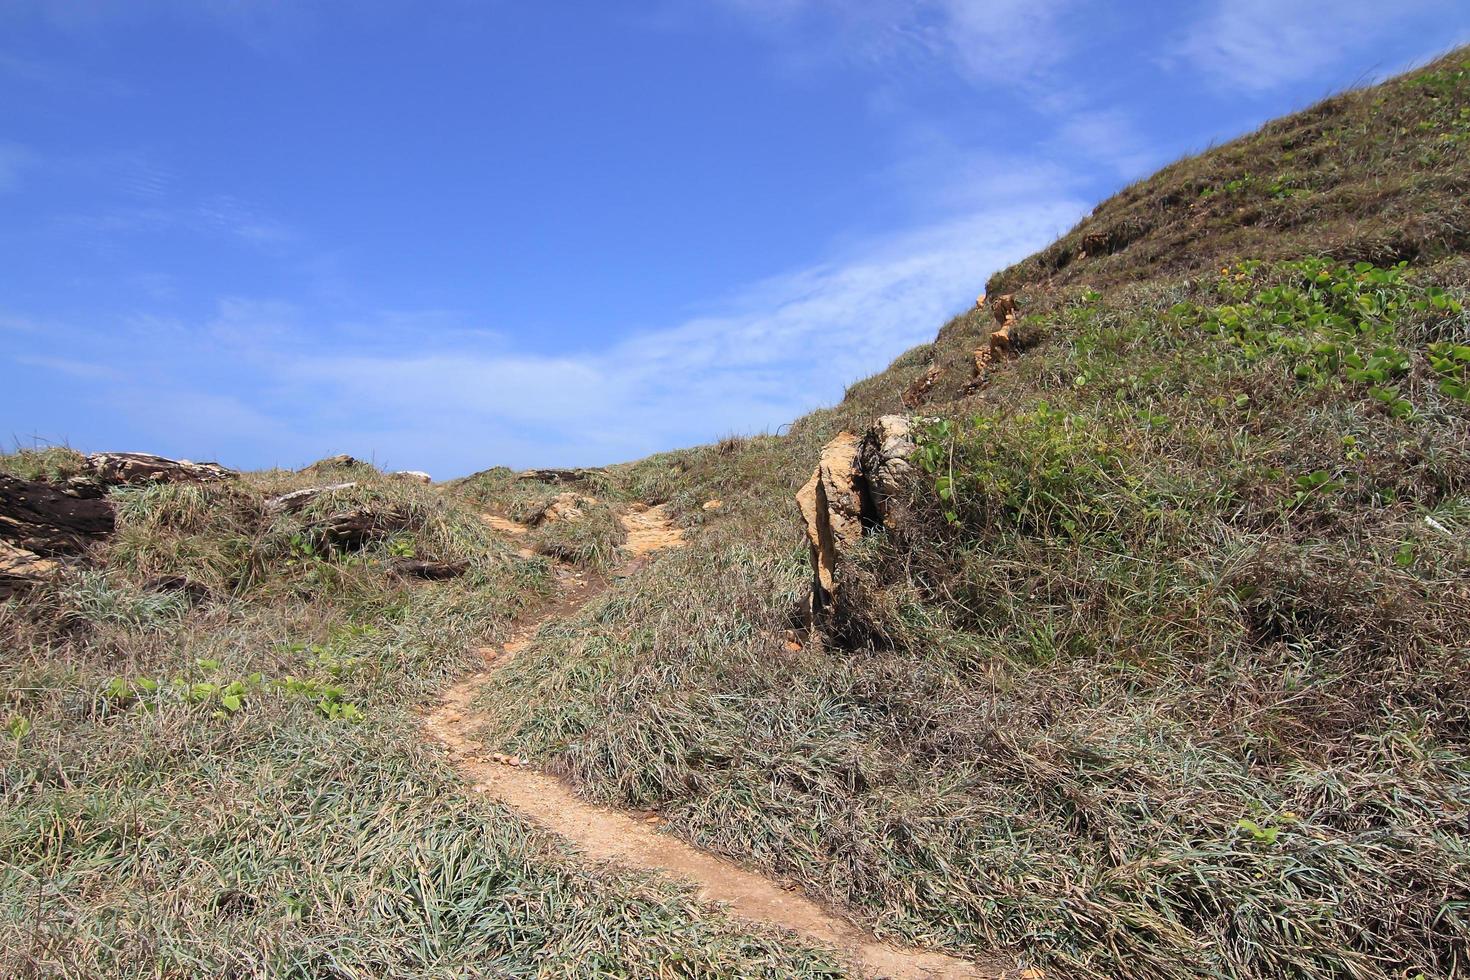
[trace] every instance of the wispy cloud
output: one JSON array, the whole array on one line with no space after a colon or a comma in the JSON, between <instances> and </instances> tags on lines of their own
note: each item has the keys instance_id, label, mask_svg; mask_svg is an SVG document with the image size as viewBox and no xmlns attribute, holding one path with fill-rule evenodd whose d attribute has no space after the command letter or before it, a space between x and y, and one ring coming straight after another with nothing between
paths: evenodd
<instances>
[{"instance_id":1,"label":"wispy cloud","mask_svg":"<svg viewBox=\"0 0 1470 980\"><path fill-rule=\"evenodd\" d=\"M1063 119L1057 129L1052 142L1064 153L1101 163L1126 179L1138 178L1159 163L1159 152L1156 146L1144 136L1130 114L1118 107L1072 114Z\"/></svg>"},{"instance_id":2,"label":"wispy cloud","mask_svg":"<svg viewBox=\"0 0 1470 980\"><path fill-rule=\"evenodd\" d=\"M1193 23L1163 62L1181 71L1197 71L1221 86L1257 95L1290 83L1318 77L1356 51L1369 50L1388 27L1402 22L1439 13L1451 14L1460 8L1457 0L1401 0L1390 5L1374 0L1301 0L1285 4L1272 0L1212 0L1203 16ZM1361 78L1343 79L1344 83L1361 82L1391 67L1386 65ZM1434 42L1447 48L1456 38L1442 36Z\"/></svg>"},{"instance_id":3,"label":"wispy cloud","mask_svg":"<svg viewBox=\"0 0 1470 980\"><path fill-rule=\"evenodd\" d=\"M849 249L831 261L756 283L684 322L638 332L605 347L541 355L509 348L503 334L469 325L425 343L419 331L383 331L372 327L414 319L401 312L320 330L312 313L291 304L228 300L215 317L195 326L135 319L93 341L102 363L119 368L128 385L98 379L98 396L124 414L134 437L186 455L245 446L252 455L229 461L260 466L262 446L287 458L348 451L450 476L493 464L601 463L715 438L727 432L773 429L812 408L839 400L845 385L933 334L944 317L966 306L991 271L1043 244L1080 215L1082 202L1061 198L1034 198L1002 204L888 240ZM378 338L371 348L351 341L365 332ZM83 443L82 432L46 433ZM442 327L445 313L423 314ZM25 351L34 370L48 366Z\"/></svg>"},{"instance_id":4,"label":"wispy cloud","mask_svg":"<svg viewBox=\"0 0 1470 980\"><path fill-rule=\"evenodd\" d=\"M857 60L903 68L918 64L941 65L975 82L1025 85L1062 61L1072 46L1066 13L1076 0L809 0L723 0L724 4L781 45L789 62L803 65L832 60Z\"/></svg>"}]
</instances>

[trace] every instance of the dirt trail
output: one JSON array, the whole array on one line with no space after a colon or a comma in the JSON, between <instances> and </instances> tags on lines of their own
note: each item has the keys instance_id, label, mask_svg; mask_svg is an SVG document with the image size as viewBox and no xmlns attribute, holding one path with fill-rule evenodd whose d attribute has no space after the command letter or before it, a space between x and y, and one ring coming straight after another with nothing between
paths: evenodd
<instances>
[{"instance_id":1,"label":"dirt trail","mask_svg":"<svg viewBox=\"0 0 1470 980\"><path fill-rule=\"evenodd\" d=\"M868 977L898 980L974 980L1007 976L1000 966L983 966L943 954L888 945L789 887L657 831L658 817L613 810L581 800L562 780L525 766L524 761L484 751L473 735L488 720L472 703L494 671L531 644L541 627L568 617L608 586L601 580L563 568L557 571L560 595L552 608L521 628L503 646L479 648L488 668L465 678L444 692L443 702L425 717L426 727L449 751L458 768L473 783L473 790L505 803L534 822L568 839L578 850L594 859L610 861L625 867L655 871L694 885L700 899L724 904L737 917L790 930L811 942L837 950L840 956ZM664 506L626 512L620 518L628 532L627 551L634 564L655 550L683 545L683 531L671 525Z\"/></svg>"}]
</instances>

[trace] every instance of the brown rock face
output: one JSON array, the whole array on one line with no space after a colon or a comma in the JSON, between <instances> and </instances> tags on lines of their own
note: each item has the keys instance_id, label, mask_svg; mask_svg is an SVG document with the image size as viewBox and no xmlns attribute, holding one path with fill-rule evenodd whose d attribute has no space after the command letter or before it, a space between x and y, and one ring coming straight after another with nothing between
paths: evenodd
<instances>
[{"instance_id":1,"label":"brown rock face","mask_svg":"<svg viewBox=\"0 0 1470 980\"><path fill-rule=\"evenodd\" d=\"M990 305L996 321L1000 326L989 335L987 345L974 351L974 376L970 384L972 390L982 384L991 365L1000 358L1016 351L1016 333L1019 328L1017 317L1017 305L1013 294L1004 294L994 298Z\"/></svg>"},{"instance_id":2,"label":"brown rock face","mask_svg":"<svg viewBox=\"0 0 1470 980\"><path fill-rule=\"evenodd\" d=\"M1014 348L1013 330L1015 326L1015 321L1013 317L991 334L989 340L989 346L993 356L999 354L1010 353Z\"/></svg>"},{"instance_id":3,"label":"brown rock face","mask_svg":"<svg viewBox=\"0 0 1470 980\"><path fill-rule=\"evenodd\" d=\"M0 598L7 596L26 583L43 580L48 577L60 567L56 560L42 557L32 552L14 546L6 542L0 541Z\"/></svg>"},{"instance_id":4,"label":"brown rock face","mask_svg":"<svg viewBox=\"0 0 1470 980\"><path fill-rule=\"evenodd\" d=\"M1009 293L995 297L989 304L996 322L1002 325L1015 314L1017 308L1014 295Z\"/></svg>"},{"instance_id":5,"label":"brown rock face","mask_svg":"<svg viewBox=\"0 0 1470 980\"><path fill-rule=\"evenodd\" d=\"M825 446L812 477L797 493L796 500L805 522L814 577L811 603L812 613L819 613L831 603L837 587L835 571L839 550L858 541L863 533L863 503L867 496L861 469L861 439L852 433L842 432Z\"/></svg>"},{"instance_id":6,"label":"brown rock face","mask_svg":"<svg viewBox=\"0 0 1470 980\"><path fill-rule=\"evenodd\" d=\"M902 493L912 466L910 461L915 449L912 419L891 414L878 419L862 437L844 431L828 443L810 480L797 493L796 500L806 527L813 573L810 613L816 618L839 600L841 585L838 565L841 554L874 529L902 530L909 518Z\"/></svg>"},{"instance_id":7,"label":"brown rock face","mask_svg":"<svg viewBox=\"0 0 1470 980\"><path fill-rule=\"evenodd\" d=\"M543 468L522 471L517 474L517 479L549 483L584 484L590 482L604 472L597 468Z\"/></svg>"}]
</instances>

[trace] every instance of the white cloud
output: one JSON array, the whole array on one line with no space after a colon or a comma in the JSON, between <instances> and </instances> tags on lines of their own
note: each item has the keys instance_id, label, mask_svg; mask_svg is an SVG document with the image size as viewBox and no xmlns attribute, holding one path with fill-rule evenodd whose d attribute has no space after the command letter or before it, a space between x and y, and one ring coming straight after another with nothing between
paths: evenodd
<instances>
[{"instance_id":1,"label":"white cloud","mask_svg":"<svg viewBox=\"0 0 1470 980\"><path fill-rule=\"evenodd\" d=\"M729 432L773 430L806 411L839 400L845 387L916 343L929 341L947 316L967 306L991 272L1043 245L1082 214L1084 204L1061 195L1028 195L882 241L853 247L826 263L758 282L679 324L640 331L605 347L543 355L514 350L500 332L444 328L446 313L387 313L320 331L320 317L293 305L232 299L222 302L218 314L195 327L137 317L100 336L71 338L126 381L99 380L94 397L124 419L128 430L174 453L223 455L237 466L303 462L314 455L345 451L447 476L495 465L604 463L716 438ZM32 370L68 370L20 349ZM86 432L59 432L84 448L98 448Z\"/></svg>"},{"instance_id":2,"label":"white cloud","mask_svg":"<svg viewBox=\"0 0 1470 980\"><path fill-rule=\"evenodd\" d=\"M1374 0L1300 0L1284 4L1276 0L1212 0L1205 16L1192 25L1164 63L1185 71L1199 71L1219 84L1258 95L1286 84L1317 77L1355 51L1371 48L1393 23L1440 11L1453 14L1459 7L1453 0L1399 0L1391 5ZM1342 80L1348 83L1369 80L1365 77Z\"/></svg>"},{"instance_id":3,"label":"white cloud","mask_svg":"<svg viewBox=\"0 0 1470 980\"><path fill-rule=\"evenodd\" d=\"M788 61L798 64L839 60L903 66L921 62L944 65L974 82L1025 85L1065 59L1072 45L1066 12L1076 0L723 0L726 6L782 45Z\"/></svg>"},{"instance_id":4,"label":"white cloud","mask_svg":"<svg viewBox=\"0 0 1470 980\"><path fill-rule=\"evenodd\" d=\"M483 434L481 448L461 451L453 466L462 469L500 463L607 462L713 438L727 432L771 430L810 409L839 400L845 385L878 368L909 346L931 339L944 318L967 305L991 271L1042 245L1079 216L1084 207L1077 201L1042 200L995 209L917 232L841 262L810 268L753 285L719 311L671 327L643 332L603 350L547 356L467 349L383 353L343 358L324 353L292 359L283 372L297 385L312 385L322 398L338 405L369 405L389 418L414 418L416 432L448 430ZM547 443L513 459L503 456L525 432L545 432ZM410 445L380 446L400 459L412 452Z\"/></svg>"},{"instance_id":5,"label":"white cloud","mask_svg":"<svg viewBox=\"0 0 1470 980\"><path fill-rule=\"evenodd\" d=\"M1140 132L1131 115L1119 107L1075 114L1065 118L1057 129L1054 141L1060 149L1106 166L1128 180L1143 176L1159 162L1157 148Z\"/></svg>"}]
</instances>

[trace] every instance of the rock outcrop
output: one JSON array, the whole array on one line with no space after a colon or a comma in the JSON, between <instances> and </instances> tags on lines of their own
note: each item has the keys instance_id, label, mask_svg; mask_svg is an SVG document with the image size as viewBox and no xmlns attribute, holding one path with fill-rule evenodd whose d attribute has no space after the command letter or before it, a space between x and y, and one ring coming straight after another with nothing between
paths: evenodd
<instances>
[{"instance_id":1,"label":"rock outcrop","mask_svg":"<svg viewBox=\"0 0 1470 980\"><path fill-rule=\"evenodd\" d=\"M812 476L795 497L805 525L813 577L809 609L813 619L823 616L838 601L841 590L839 561L843 552L852 548L864 535L877 529L902 530L910 518L903 491L915 448L911 419L891 414L878 419L862 437L843 431L825 446Z\"/></svg>"},{"instance_id":2,"label":"rock outcrop","mask_svg":"<svg viewBox=\"0 0 1470 980\"><path fill-rule=\"evenodd\" d=\"M810 606L813 617L819 615L830 606L837 590L836 565L839 551L853 545L863 534L863 502L868 498L861 468L861 439L851 432L841 432L823 448L820 460L810 479L797 493L796 500L806 527L813 578Z\"/></svg>"},{"instance_id":3,"label":"rock outcrop","mask_svg":"<svg viewBox=\"0 0 1470 980\"><path fill-rule=\"evenodd\" d=\"M111 534L115 526L114 511L111 502L98 496L81 495L47 483L30 481L0 474L0 596L6 595L29 583L41 580L58 570L59 560L83 555L95 543Z\"/></svg>"},{"instance_id":4,"label":"rock outcrop","mask_svg":"<svg viewBox=\"0 0 1470 980\"><path fill-rule=\"evenodd\" d=\"M911 461L916 449L913 427L916 419L898 415L886 415L877 419L865 435L862 445L862 469L878 524L891 531L899 531L910 525L912 517L905 491L913 465Z\"/></svg>"},{"instance_id":5,"label":"rock outcrop","mask_svg":"<svg viewBox=\"0 0 1470 980\"><path fill-rule=\"evenodd\" d=\"M427 485L432 484L433 478L429 473L421 471L412 471L404 470L391 472L387 475L390 477Z\"/></svg>"},{"instance_id":6,"label":"rock outcrop","mask_svg":"<svg viewBox=\"0 0 1470 980\"><path fill-rule=\"evenodd\" d=\"M197 463L187 460L177 460L151 454L126 452L122 453L95 453L86 457L86 478L107 487L119 485L139 485L184 482L216 482L236 478L238 473L216 463Z\"/></svg>"},{"instance_id":7,"label":"rock outcrop","mask_svg":"<svg viewBox=\"0 0 1470 980\"><path fill-rule=\"evenodd\" d=\"M584 516L584 508L597 505L598 501L594 498L568 491L560 494L544 507L530 522L533 527L561 521L574 522L580 521Z\"/></svg>"},{"instance_id":8,"label":"rock outcrop","mask_svg":"<svg viewBox=\"0 0 1470 980\"><path fill-rule=\"evenodd\" d=\"M356 551L370 542L409 529L411 516L404 508L365 505L345 509L305 523L302 529L316 539L338 551Z\"/></svg>"},{"instance_id":9,"label":"rock outcrop","mask_svg":"<svg viewBox=\"0 0 1470 980\"><path fill-rule=\"evenodd\" d=\"M998 327L989 334L987 344L974 352L974 374L971 384L972 389L984 381L987 370L999 358L1017 352L1016 334L1019 329L1017 318L1017 305L1014 294L1003 294L990 299L982 295L976 307L983 309L988 305Z\"/></svg>"},{"instance_id":10,"label":"rock outcrop","mask_svg":"<svg viewBox=\"0 0 1470 980\"><path fill-rule=\"evenodd\" d=\"M598 468L543 468L520 471L516 475L516 479L556 484L581 484L588 483L604 471Z\"/></svg>"}]
</instances>

